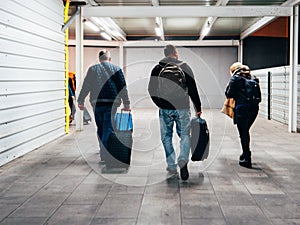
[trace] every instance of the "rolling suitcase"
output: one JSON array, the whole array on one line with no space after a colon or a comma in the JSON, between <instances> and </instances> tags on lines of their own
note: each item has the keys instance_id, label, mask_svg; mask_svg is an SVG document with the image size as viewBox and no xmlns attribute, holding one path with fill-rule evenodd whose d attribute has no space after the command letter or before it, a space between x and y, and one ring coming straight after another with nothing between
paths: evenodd
<instances>
[{"instance_id":1,"label":"rolling suitcase","mask_svg":"<svg viewBox=\"0 0 300 225\"><path fill-rule=\"evenodd\" d=\"M205 119L203 119L200 117L193 117L191 121L191 151L192 155L191 160L194 161L202 161L208 157L209 151L209 132L207 124Z\"/></svg>"},{"instance_id":2,"label":"rolling suitcase","mask_svg":"<svg viewBox=\"0 0 300 225\"><path fill-rule=\"evenodd\" d=\"M114 126L114 130L111 134L108 141L108 155L106 160L106 168L110 169L111 168L123 168L128 169L131 161L131 157L132 143L133 142L132 135L133 129L132 116L130 112L128 114L121 110L121 113L117 113L115 117Z\"/></svg>"}]
</instances>

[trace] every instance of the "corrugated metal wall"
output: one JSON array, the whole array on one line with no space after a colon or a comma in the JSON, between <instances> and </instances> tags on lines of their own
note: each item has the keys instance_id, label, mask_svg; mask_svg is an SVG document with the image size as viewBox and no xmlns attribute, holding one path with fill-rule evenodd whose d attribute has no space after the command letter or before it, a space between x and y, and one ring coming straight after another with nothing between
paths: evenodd
<instances>
[{"instance_id":1,"label":"corrugated metal wall","mask_svg":"<svg viewBox=\"0 0 300 225\"><path fill-rule=\"evenodd\" d=\"M297 109L298 107L297 116L297 129L299 133L300 131L300 67L298 64L298 94Z\"/></svg>"},{"instance_id":2,"label":"corrugated metal wall","mask_svg":"<svg viewBox=\"0 0 300 225\"><path fill-rule=\"evenodd\" d=\"M31 0L2 0L0 3L0 165L1 165L34 149L48 142L57 138L65 133L65 108L64 99L65 93L64 74L65 70L64 65L65 58L64 45L64 33L60 31L63 24L63 2L60 0L49 0L45 1Z\"/></svg>"},{"instance_id":3,"label":"corrugated metal wall","mask_svg":"<svg viewBox=\"0 0 300 225\"><path fill-rule=\"evenodd\" d=\"M262 94L262 100L259 106L259 115L263 117L268 118L268 71L270 70L266 69L262 69L260 70L255 70L251 72L252 74L259 78L260 85Z\"/></svg>"},{"instance_id":4,"label":"corrugated metal wall","mask_svg":"<svg viewBox=\"0 0 300 225\"><path fill-rule=\"evenodd\" d=\"M288 124L289 114L289 74L290 66L285 66L281 67L270 68L252 71L252 74L259 77L263 96L263 100L260 106L260 115L261 115L267 118L268 116L268 100L268 71L271 74L270 79L270 100L271 98L270 105L270 115L271 119L275 120L284 124ZM299 72L300 66L298 69L298 119L297 126L299 131L300 127L300 98L299 100L300 92L300 77Z\"/></svg>"}]
</instances>

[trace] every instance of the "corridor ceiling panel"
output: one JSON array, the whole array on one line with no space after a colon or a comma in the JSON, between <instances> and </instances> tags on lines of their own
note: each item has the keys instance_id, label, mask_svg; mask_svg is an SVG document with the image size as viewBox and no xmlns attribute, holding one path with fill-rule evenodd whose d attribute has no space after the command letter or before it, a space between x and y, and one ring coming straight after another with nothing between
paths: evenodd
<instances>
[{"instance_id":1,"label":"corridor ceiling panel","mask_svg":"<svg viewBox=\"0 0 300 225\"><path fill-rule=\"evenodd\" d=\"M294 0L267 0L263 1L259 0L86 0L88 4L82 9L93 9L94 16L85 16L83 13L84 25L84 35L86 39L104 40L103 33L107 33L112 41L139 40L149 39L156 40L207 40L211 39L218 40L238 39L243 38L273 21L282 16L286 17L291 15L282 15L283 8L292 11L293 4L298 2ZM140 9L147 7L153 11L151 15L138 14ZM212 11L212 16L206 14L206 6L209 12L209 9L222 9L220 16ZM104 16L100 12L97 14L97 9L102 10L106 9L114 11ZM75 38L75 25L74 22L70 28L70 36ZM127 7L133 13L125 15L121 9ZM195 9L199 9L199 16L197 12L190 15L188 9ZM263 10L269 10L268 15L261 15ZM75 7L70 10L70 15L75 12ZM155 14L160 10L159 17ZM242 16L248 12L250 15ZM166 16L163 12L166 8ZM96 29L90 26L96 25ZM185 14L182 17L182 10Z\"/></svg>"}]
</instances>

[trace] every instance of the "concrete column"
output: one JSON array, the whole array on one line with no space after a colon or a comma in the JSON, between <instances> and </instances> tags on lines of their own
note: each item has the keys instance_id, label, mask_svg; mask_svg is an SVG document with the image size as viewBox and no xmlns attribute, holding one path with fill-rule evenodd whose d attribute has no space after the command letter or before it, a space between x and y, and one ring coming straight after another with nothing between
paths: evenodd
<instances>
[{"instance_id":1,"label":"concrete column","mask_svg":"<svg viewBox=\"0 0 300 225\"><path fill-rule=\"evenodd\" d=\"M82 15L82 11L80 11L76 18L76 84L77 88L76 95L76 99L78 99L79 92L81 88L83 80L83 28ZM76 103L76 107L77 107L75 115L76 129L76 131L80 131L83 130L83 111L79 110L77 106L77 101Z\"/></svg>"},{"instance_id":2,"label":"concrete column","mask_svg":"<svg viewBox=\"0 0 300 225\"><path fill-rule=\"evenodd\" d=\"M299 22L298 18L299 6L294 6L293 9L293 14L290 18L290 67L289 88L289 121L288 128L289 132L297 132L297 105L298 83L298 42Z\"/></svg>"}]
</instances>

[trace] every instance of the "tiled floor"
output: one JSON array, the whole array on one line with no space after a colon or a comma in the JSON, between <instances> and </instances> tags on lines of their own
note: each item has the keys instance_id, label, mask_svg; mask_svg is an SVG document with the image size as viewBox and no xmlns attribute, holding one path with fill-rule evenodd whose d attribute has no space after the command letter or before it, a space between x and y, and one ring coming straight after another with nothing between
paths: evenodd
<instances>
[{"instance_id":1,"label":"tiled floor","mask_svg":"<svg viewBox=\"0 0 300 225\"><path fill-rule=\"evenodd\" d=\"M98 164L98 151L94 125L86 125L84 132L75 132L36 150L0 168L0 225L12 225L17 224L28 225L53 224L66 225L83 224L98 225L104 224L113 225L157 225L161 224L180 225L207 225L240 224L275 225L300 224L300 134L287 133L287 127L272 121L258 118L251 131L254 169L246 169L239 166L237 160L240 153L240 146L237 131L231 120L217 110L205 110L203 116L208 121L211 137L209 158L203 162L189 162L190 179L185 183L176 177L167 174L164 153L159 138L159 127L157 119L157 111L149 110L133 110L134 122L134 142L131 167L128 172L116 171L108 171ZM175 144L178 150L178 137Z\"/></svg>"}]
</instances>

